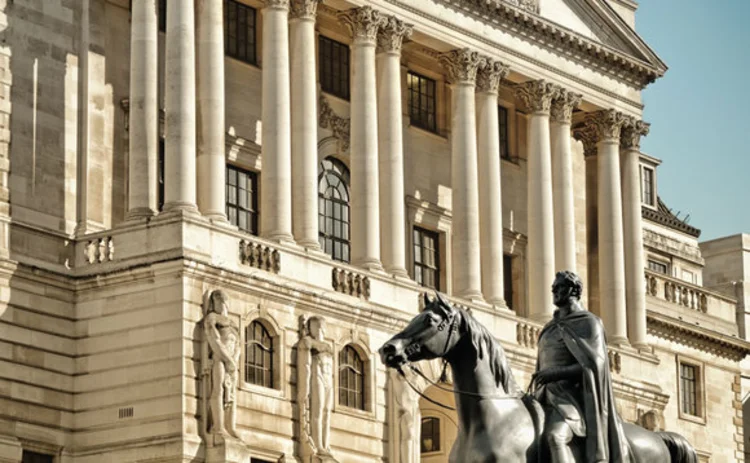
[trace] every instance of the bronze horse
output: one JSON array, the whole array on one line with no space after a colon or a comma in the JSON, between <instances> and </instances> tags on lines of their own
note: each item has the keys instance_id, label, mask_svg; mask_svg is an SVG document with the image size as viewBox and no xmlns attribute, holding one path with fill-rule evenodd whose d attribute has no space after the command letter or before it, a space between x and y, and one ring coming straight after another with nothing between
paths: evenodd
<instances>
[{"instance_id":1,"label":"bronze horse","mask_svg":"<svg viewBox=\"0 0 750 463\"><path fill-rule=\"evenodd\" d=\"M543 440L540 435L541 407L516 384L503 349L488 330L463 309L454 307L437 292L437 298L430 300L425 294L425 309L410 322L407 327L384 344L379 351L382 361L387 367L400 369L408 363L439 358L444 358L453 370L454 390L458 420L458 434L449 457L450 463L537 463L545 460ZM629 444L632 461L640 463L698 463L697 454L684 437L671 432L652 432L628 423L623 423L623 429Z\"/></svg>"}]
</instances>

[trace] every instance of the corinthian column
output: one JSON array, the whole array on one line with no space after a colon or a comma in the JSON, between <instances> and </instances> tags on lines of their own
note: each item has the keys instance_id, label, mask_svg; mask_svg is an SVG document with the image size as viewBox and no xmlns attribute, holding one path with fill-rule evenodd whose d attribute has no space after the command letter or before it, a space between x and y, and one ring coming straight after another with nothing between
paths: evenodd
<instances>
[{"instance_id":1,"label":"corinthian column","mask_svg":"<svg viewBox=\"0 0 750 463\"><path fill-rule=\"evenodd\" d=\"M262 141L261 152L262 158L261 205L261 236L276 241L293 241L292 232L292 210L290 115L289 35L288 24L289 0L266 0L262 12L264 20L262 38L263 43L262 84Z\"/></svg>"},{"instance_id":2,"label":"corinthian column","mask_svg":"<svg viewBox=\"0 0 750 463\"><path fill-rule=\"evenodd\" d=\"M377 61L378 130L380 190L380 213L381 227L380 232L382 261L386 271L397 276L408 278L405 266L405 224L404 201L403 144L402 102L400 64L400 53L403 40L411 35L413 26L406 24L391 15L385 21L378 34Z\"/></svg>"},{"instance_id":3,"label":"corinthian column","mask_svg":"<svg viewBox=\"0 0 750 463\"><path fill-rule=\"evenodd\" d=\"M583 283L588 298L587 309L601 317L599 301L598 232L598 211L597 200L598 186L597 155L597 138L595 130L590 126L581 126L574 133L575 138L581 141L584 149L585 165L586 223L586 240L587 258L586 267L587 279Z\"/></svg>"},{"instance_id":4,"label":"corinthian column","mask_svg":"<svg viewBox=\"0 0 750 463\"><path fill-rule=\"evenodd\" d=\"M317 134L318 122L316 89L315 34L315 19L317 7L320 0L291 0L291 44L290 48L292 73L295 77L295 84L291 86L292 111L291 115L292 133L291 145L292 165L292 187L293 197L292 204L294 237L299 245L312 249L320 249L318 238L318 201Z\"/></svg>"},{"instance_id":5,"label":"corinthian column","mask_svg":"<svg viewBox=\"0 0 750 463\"><path fill-rule=\"evenodd\" d=\"M350 118L351 188L352 219L351 226L352 264L371 270L381 270L380 255L380 238L378 176L378 135L375 48L378 29L384 22L384 18L378 11L366 6L338 13L339 19L348 26L353 35L352 50L352 72Z\"/></svg>"},{"instance_id":6,"label":"corinthian column","mask_svg":"<svg viewBox=\"0 0 750 463\"><path fill-rule=\"evenodd\" d=\"M559 96L553 100L551 111L551 131L553 179L554 214L555 236L555 270L565 270L576 271L576 248L573 175L571 139L571 122L573 109L577 107L581 100L582 96L561 89Z\"/></svg>"},{"instance_id":7,"label":"corinthian column","mask_svg":"<svg viewBox=\"0 0 750 463\"><path fill-rule=\"evenodd\" d=\"M503 238L500 149L498 113L498 90L500 81L510 72L508 66L488 58L485 65L478 70L476 102L479 196L480 240L482 287L485 300L493 305L506 306L504 299L503 258Z\"/></svg>"},{"instance_id":8,"label":"corinthian column","mask_svg":"<svg viewBox=\"0 0 750 463\"><path fill-rule=\"evenodd\" d=\"M534 320L542 322L550 319L553 312L551 288L555 276L554 233L550 131L549 120L552 100L558 93L558 87L546 81L540 80L525 83L517 88L517 95L531 111L528 121L527 204L528 261L529 301L529 316Z\"/></svg>"},{"instance_id":9,"label":"corinthian column","mask_svg":"<svg viewBox=\"0 0 750 463\"><path fill-rule=\"evenodd\" d=\"M650 125L639 120L629 118L624 125L621 142L621 154L624 233L625 268L628 334L631 344L636 347L642 348L647 346L647 335L644 275L644 259L640 189L639 161L640 155L640 137L648 134Z\"/></svg>"},{"instance_id":10,"label":"corinthian column","mask_svg":"<svg viewBox=\"0 0 750 463\"><path fill-rule=\"evenodd\" d=\"M223 23L222 2L213 0L199 0L198 5L197 25L198 45L198 107L200 119L200 133L197 162L198 174L198 206L201 213L205 216L219 222L226 222L225 189L226 162L225 153L225 93Z\"/></svg>"},{"instance_id":11,"label":"corinthian column","mask_svg":"<svg viewBox=\"0 0 750 463\"><path fill-rule=\"evenodd\" d=\"M598 233L599 255L599 278L601 314L610 344L627 344L627 323L625 289L624 245L623 236L622 200L619 155L620 133L624 118L623 114L613 110L602 110L588 115L587 123L596 133L598 140Z\"/></svg>"},{"instance_id":12,"label":"corinthian column","mask_svg":"<svg viewBox=\"0 0 750 463\"><path fill-rule=\"evenodd\" d=\"M173 0L167 10L165 74L166 78L165 105L166 138L165 143L165 211L181 210L191 212L197 212L196 201L196 86L194 0Z\"/></svg>"},{"instance_id":13,"label":"corinthian column","mask_svg":"<svg viewBox=\"0 0 750 463\"><path fill-rule=\"evenodd\" d=\"M452 91L452 119L451 128L452 154L451 158L452 220L453 291L455 295L470 299L482 300L479 228L478 167L477 158L475 96L475 85L478 68L486 62L477 52L466 49L461 49L442 54L439 59L446 70Z\"/></svg>"},{"instance_id":14,"label":"corinthian column","mask_svg":"<svg viewBox=\"0 0 750 463\"><path fill-rule=\"evenodd\" d=\"M156 0L134 0L132 4L131 33L129 126L129 189L128 218L149 217L155 214L157 207L156 188L157 178L157 158L159 137L158 132L158 61Z\"/></svg>"}]
</instances>

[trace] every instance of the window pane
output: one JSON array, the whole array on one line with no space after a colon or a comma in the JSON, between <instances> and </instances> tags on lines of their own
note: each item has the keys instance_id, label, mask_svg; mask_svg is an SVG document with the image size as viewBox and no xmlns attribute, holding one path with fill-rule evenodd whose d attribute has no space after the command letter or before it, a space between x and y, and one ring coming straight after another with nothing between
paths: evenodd
<instances>
[{"instance_id":1,"label":"window pane","mask_svg":"<svg viewBox=\"0 0 750 463\"><path fill-rule=\"evenodd\" d=\"M226 199L227 209L227 217L230 223L252 234L257 234L257 225L258 217L257 198L254 193L257 189L257 174L253 172L243 170L230 165L227 169Z\"/></svg>"},{"instance_id":2,"label":"window pane","mask_svg":"<svg viewBox=\"0 0 750 463\"><path fill-rule=\"evenodd\" d=\"M319 233L322 240L332 243L326 247L325 251L331 255L334 260L349 262L349 223L348 182L349 172L345 165L335 158L327 158L319 164Z\"/></svg>"}]
</instances>

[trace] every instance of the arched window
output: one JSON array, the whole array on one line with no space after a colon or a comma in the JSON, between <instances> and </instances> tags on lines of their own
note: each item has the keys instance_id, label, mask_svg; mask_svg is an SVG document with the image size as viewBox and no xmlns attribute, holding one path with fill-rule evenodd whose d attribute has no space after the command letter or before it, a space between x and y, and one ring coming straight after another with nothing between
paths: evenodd
<instances>
[{"instance_id":1,"label":"arched window","mask_svg":"<svg viewBox=\"0 0 750 463\"><path fill-rule=\"evenodd\" d=\"M320 244L324 251L332 256L334 260L349 262L350 254L349 182L350 176L348 168L340 161L332 157L328 157L320 163L319 174L319 236Z\"/></svg>"},{"instance_id":2,"label":"arched window","mask_svg":"<svg viewBox=\"0 0 750 463\"><path fill-rule=\"evenodd\" d=\"M273 368L274 340L262 323L258 321L254 321L246 327L245 336L245 382L270 388L274 388L274 372Z\"/></svg>"},{"instance_id":3,"label":"arched window","mask_svg":"<svg viewBox=\"0 0 750 463\"><path fill-rule=\"evenodd\" d=\"M365 380L365 366L364 362L355 348L349 345L339 353L339 403L345 406L362 410L365 410L365 396L364 392Z\"/></svg>"},{"instance_id":4,"label":"arched window","mask_svg":"<svg viewBox=\"0 0 750 463\"><path fill-rule=\"evenodd\" d=\"M433 417L426 417L421 420L421 424L420 447L421 453L435 452L440 450L440 422L439 418Z\"/></svg>"}]
</instances>

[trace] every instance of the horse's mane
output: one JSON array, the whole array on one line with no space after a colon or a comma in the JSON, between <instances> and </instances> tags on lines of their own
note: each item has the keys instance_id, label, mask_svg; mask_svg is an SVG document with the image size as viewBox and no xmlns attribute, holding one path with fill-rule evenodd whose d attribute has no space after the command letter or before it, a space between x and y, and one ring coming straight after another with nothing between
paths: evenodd
<instances>
[{"instance_id":1,"label":"horse's mane","mask_svg":"<svg viewBox=\"0 0 750 463\"><path fill-rule=\"evenodd\" d=\"M517 394L523 392L515 381L507 361L507 358L502 347L496 340L486 327L481 324L467 311L460 307L452 307L460 316L463 322L464 328L470 337L472 345L476 351L479 358L483 359L486 354L490 367L490 371L494 374L495 380L497 386L502 386L505 392L509 394Z\"/></svg>"}]
</instances>

